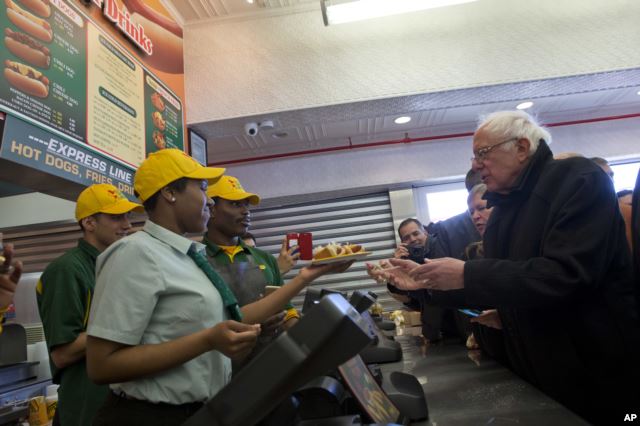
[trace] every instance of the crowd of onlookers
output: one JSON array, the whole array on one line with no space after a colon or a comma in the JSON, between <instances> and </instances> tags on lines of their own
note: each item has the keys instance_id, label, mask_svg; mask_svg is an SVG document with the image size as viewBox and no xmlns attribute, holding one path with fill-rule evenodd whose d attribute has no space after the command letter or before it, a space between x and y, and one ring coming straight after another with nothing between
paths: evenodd
<instances>
[{"instance_id":1,"label":"crowd of onlookers","mask_svg":"<svg viewBox=\"0 0 640 426\"><path fill-rule=\"evenodd\" d=\"M469 348L479 347L549 395L593 423L607 424L640 405L640 393L638 389L640 345L640 284L633 268L639 264L637 245L632 259L632 250L638 230L638 213L633 216L634 191L615 192L612 180L613 173L605 160L569 153L553 156L549 146L551 135L524 112L500 112L487 116L474 134L472 168L467 177L468 213L423 228L417 220L409 219L401 223L398 232L402 243L388 269L370 269L373 278L388 280L390 291L400 300L423 311L423 335L428 339L436 339L452 330L462 336ZM422 244L424 251L417 259L412 244ZM477 230L475 237L469 229L471 222ZM635 194L636 212L639 194ZM474 174L482 183L474 182Z\"/></svg>"},{"instance_id":2,"label":"crowd of onlookers","mask_svg":"<svg viewBox=\"0 0 640 426\"><path fill-rule=\"evenodd\" d=\"M155 425L159 417L167 424L180 424L230 381L230 376L274 337L297 322L299 314L289 301L320 275L344 270L349 264L305 266L287 283L282 277L296 262L295 252L283 242L279 260L256 247L248 233L251 206L259 203L259 195L245 191L237 178L223 175L224 169L203 167L179 150L167 149L150 155L135 173L134 186L142 205L129 201L112 185L92 185L81 193L76 204L76 218L83 235L77 246L49 265L39 280L36 291L55 382L61 384L55 425ZM549 147L551 135L523 111L493 113L482 121L474 135L472 167L466 178L468 211L426 227L413 217L402 222L397 230L401 243L384 268L368 268L375 280L387 282L393 296L422 312L424 337L431 341L456 332L471 349L481 349L590 422L603 424L639 406L640 323L637 240L640 194L628 190L615 194L608 163L569 152L554 157ZM0 316L11 303L23 266L13 259L13 246L6 244L0 268ZM129 212L145 210L149 218L141 231L129 236ZM204 235L201 244L184 236L195 233ZM265 285L279 286L267 295Z\"/></svg>"}]
</instances>

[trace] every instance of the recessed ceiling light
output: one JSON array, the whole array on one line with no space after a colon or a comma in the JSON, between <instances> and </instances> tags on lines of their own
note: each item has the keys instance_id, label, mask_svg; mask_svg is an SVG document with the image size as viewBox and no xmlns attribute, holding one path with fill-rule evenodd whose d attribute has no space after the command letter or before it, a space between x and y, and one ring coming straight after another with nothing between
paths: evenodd
<instances>
[{"instance_id":1,"label":"recessed ceiling light","mask_svg":"<svg viewBox=\"0 0 640 426\"><path fill-rule=\"evenodd\" d=\"M637 94L640 95L640 91L638 91Z\"/></svg>"},{"instance_id":2,"label":"recessed ceiling light","mask_svg":"<svg viewBox=\"0 0 640 426\"><path fill-rule=\"evenodd\" d=\"M252 4L254 3L254 0L246 0L247 3Z\"/></svg>"},{"instance_id":3,"label":"recessed ceiling light","mask_svg":"<svg viewBox=\"0 0 640 426\"><path fill-rule=\"evenodd\" d=\"M288 137L289 136L287 132L281 131L283 132L276 132L271 135L272 138L277 139L283 139Z\"/></svg>"},{"instance_id":4,"label":"recessed ceiling light","mask_svg":"<svg viewBox=\"0 0 640 426\"><path fill-rule=\"evenodd\" d=\"M407 116L402 116L397 118L393 121L397 124L403 124L407 123L411 121L411 117Z\"/></svg>"},{"instance_id":5,"label":"recessed ceiling light","mask_svg":"<svg viewBox=\"0 0 640 426\"><path fill-rule=\"evenodd\" d=\"M526 101L528 102L524 102L517 105L516 108L519 110L527 109L533 106L534 103L530 101Z\"/></svg>"}]
</instances>

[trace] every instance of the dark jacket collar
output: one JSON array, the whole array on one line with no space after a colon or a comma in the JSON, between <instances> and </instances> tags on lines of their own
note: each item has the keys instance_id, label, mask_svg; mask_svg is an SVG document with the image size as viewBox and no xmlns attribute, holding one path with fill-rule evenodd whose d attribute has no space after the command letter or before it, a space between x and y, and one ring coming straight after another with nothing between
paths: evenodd
<instances>
[{"instance_id":1,"label":"dark jacket collar","mask_svg":"<svg viewBox=\"0 0 640 426\"><path fill-rule=\"evenodd\" d=\"M487 206L488 208L508 202L528 197L536 183L543 169L545 164L553 158L552 153L548 146L544 140L540 140L538 147L531 159L520 174L517 179L514 186L508 194L502 194L491 192L486 192L483 198L487 200Z\"/></svg>"}]
</instances>

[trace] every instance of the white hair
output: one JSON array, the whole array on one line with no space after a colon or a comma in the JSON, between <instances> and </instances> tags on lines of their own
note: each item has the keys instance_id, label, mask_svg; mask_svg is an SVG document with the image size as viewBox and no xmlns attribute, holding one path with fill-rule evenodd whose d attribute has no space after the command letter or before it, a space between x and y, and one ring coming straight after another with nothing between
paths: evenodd
<instances>
[{"instance_id":1,"label":"white hair","mask_svg":"<svg viewBox=\"0 0 640 426\"><path fill-rule=\"evenodd\" d=\"M479 195L481 197L484 195L487 190L487 188L486 184L482 183L475 185L469 192L467 200L467 204L468 204L472 201L475 196L475 195Z\"/></svg>"},{"instance_id":2,"label":"white hair","mask_svg":"<svg viewBox=\"0 0 640 426\"><path fill-rule=\"evenodd\" d=\"M481 118L476 131L482 129L488 132L492 135L503 140L507 140L511 138L525 139L529 140L531 144L529 155L530 157L536 152L540 140L544 140L547 144L551 144L551 135L546 129L539 125L535 119L530 115L523 111L518 110L516 111L503 111L495 112ZM506 144L498 148L509 150L512 144Z\"/></svg>"}]
</instances>

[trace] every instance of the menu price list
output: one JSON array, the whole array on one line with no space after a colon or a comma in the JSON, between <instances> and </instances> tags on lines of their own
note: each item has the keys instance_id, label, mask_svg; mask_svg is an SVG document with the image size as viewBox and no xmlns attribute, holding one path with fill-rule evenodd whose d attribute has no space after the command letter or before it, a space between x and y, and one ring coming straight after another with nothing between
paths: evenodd
<instances>
[{"instance_id":1,"label":"menu price list","mask_svg":"<svg viewBox=\"0 0 640 426\"><path fill-rule=\"evenodd\" d=\"M61 2L51 2L51 15L47 17L39 17L30 12L28 8L18 0L0 3L0 26L4 33L4 49L0 50L0 59L5 66L3 82L0 86L0 104L29 118L36 120L76 139L85 140L86 130L84 117L86 109L85 25L83 20L72 9L64 8L64 12L55 6ZM45 37L27 27L19 25L19 21L10 19L10 15L15 17L14 11L27 13L36 22L42 22L43 27L50 29L51 38ZM37 56L26 54L27 46L40 52ZM25 77L37 80L37 84L26 82Z\"/></svg>"},{"instance_id":2,"label":"menu price list","mask_svg":"<svg viewBox=\"0 0 640 426\"><path fill-rule=\"evenodd\" d=\"M147 154L166 148L176 148L184 151L183 135L182 106L178 98L174 95L166 88L152 77L148 73L145 77L145 91L144 96L145 100L146 142L146 152Z\"/></svg>"}]
</instances>

